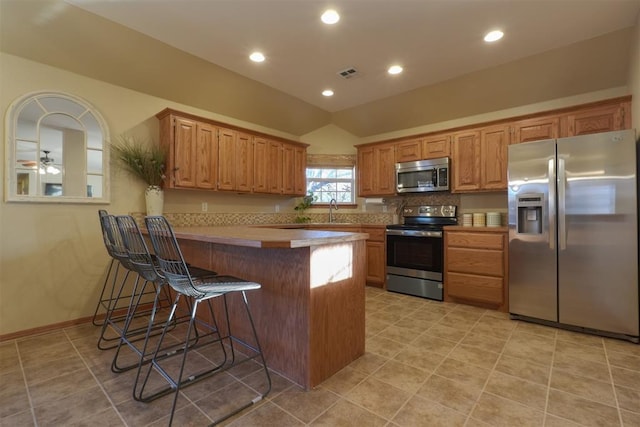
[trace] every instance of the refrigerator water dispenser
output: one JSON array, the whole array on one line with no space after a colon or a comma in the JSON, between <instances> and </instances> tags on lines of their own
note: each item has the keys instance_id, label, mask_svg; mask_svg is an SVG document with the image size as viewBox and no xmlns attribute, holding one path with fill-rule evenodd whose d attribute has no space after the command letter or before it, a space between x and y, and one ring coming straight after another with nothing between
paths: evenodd
<instances>
[{"instance_id":1,"label":"refrigerator water dispenser","mask_svg":"<svg viewBox=\"0 0 640 427\"><path fill-rule=\"evenodd\" d=\"M544 198L544 194L540 193L538 194L523 194L517 196L517 233L522 234L542 234L542 213Z\"/></svg>"}]
</instances>

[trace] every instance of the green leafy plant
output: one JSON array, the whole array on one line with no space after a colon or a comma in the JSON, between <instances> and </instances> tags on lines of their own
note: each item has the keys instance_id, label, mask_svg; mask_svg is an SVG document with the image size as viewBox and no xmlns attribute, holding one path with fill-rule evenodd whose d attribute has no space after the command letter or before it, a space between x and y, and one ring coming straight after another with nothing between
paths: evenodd
<instances>
[{"instance_id":1,"label":"green leafy plant","mask_svg":"<svg viewBox=\"0 0 640 427\"><path fill-rule=\"evenodd\" d=\"M305 211L312 206L312 203L318 198L310 192L306 196L302 197L301 201L293 209L299 213L295 219L295 223L303 223L310 222L311 218L305 215Z\"/></svg>"},{"instance_id":2,"label":"green leafy plant","mask_svg":"<svg viewBox=\"0 0 640 427\"><path fill-rule=\"evenodd\" d=\"M148 186L157 186L162 188L165 178L165 172L166 158L165 154L157 144L129 136L120 136L117 143L110 147L115 158L128 172L144 181Z\"/></svg>"}]
</instances>

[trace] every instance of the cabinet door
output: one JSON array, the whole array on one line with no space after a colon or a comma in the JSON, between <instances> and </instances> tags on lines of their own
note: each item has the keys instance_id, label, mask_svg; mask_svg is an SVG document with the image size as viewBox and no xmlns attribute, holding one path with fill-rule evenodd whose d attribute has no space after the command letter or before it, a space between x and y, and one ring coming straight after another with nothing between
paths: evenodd
<instances>
[{"instance_id":1,"label":"cabinet door","mask_svg":"<svg viewBox=\"0 0 640 427\"><path fill-rule=\"evenodd\" d=\"M358 195L363 197L375 194L374 181L374 168L375 156L373 147L358 148L358 161L357 165L358 185Z\"/></svg>"},{"instance_id":2,"label":"cabinet door","mask_svg":"<svg viewBox=\"0 0 640 427\"><path fill-rule=\"evenodd\" d=\"M219 183L218 188L221 190L235 190L235 152L236 134L233 130L221 128L219 131L219 146L218 150L219 154Z\"/></svg>"},{"instance_id":3,"label":"cabinet door","mask_svg":"<svg viewBox=\"0 0 640 427\"><path fill-rule=\"evenodd\" d=\"M566 116L566 136L574 136L625 129L625 116L627 112L625 108L626 104L620 104L616 105L610 105L595 107L571 113Z\"/></svg>"},{"instance_id":4,"label":"cabinet door","mask_svg":"<svg viewBox=\"0 0 640 427\"><path fill-rule=\"evenodd\" d=\"M293 195L299 196L303 196L307 194L306 171L306 161L307 159L306 148L302 147L296 146L294 150L294 190Z\"/></svg>"},{"instance_id":5,"label":"cabinet door","mask_svg":"<svg viewBox=\"0 0 640 427\"><path fill-rule=\"evenodd\" d=\"M548 139L553 139L558 138L559 134L560 121L558 116L550 116L546 117L522 120L513 123L513 139L510 143L520 143Z\"/></svg>"},{"instance_id":6,"label":"cabinet door","mask_svg":"<svg viewBox=\"0 0 640 427\"><path fill-rule=\"evenodd\" d=\"M437 135L424 138L422 142L422 158L427 159L443 157L450 157L450 142L451 138L450 135Z\"/></svg>"},{"instance_id":7,"label":"cabinet door","mask_svg":"<svg viewBox=\"0 0 640 427\"><path fill-rule=\"evenodd\" d=\"M283 194L291 195L294 194L295 182L295 146L288 144L283 144L282 151L282 162L283 166L282 177L282 188Z\"/></svg>"},{"instance_id":8,"label":"cabinet door","mask_svg":"<svg viewBox=\"0 0 640 427\"><path fill-rule=\"evenodd\" d=\"M367 265L366 282L375 286L383 287L386 278L385 271L386 258L385 257L385 245L383 242L367 241L366 246Z\"/></svg>"},{"instance_id":9,"label":"cabinet door","mask_svg":"<svg viewBox=\"0 0 640 427\"><path fill-rule=\"evenodd\" d=\"M283 190L283 150L282 143L270 140L268 143L267 154L268 159L267 170L267 174L268 192L274 194L282 194Z\"/></svg>"},{"instance_id":10,"label":"cabinet door","mask_svg":"<svg viewBox=\"0 0 640 427\"><path fill-rule=\"evenodd\" d=\"M509 126L503 125L481 129L481 188L487 190L503 190L507 188L507 149L509 142Z\"/></svg>"},{"instance_id":11,"label":"cabinet door","mask_svg":"<svg viewBox=\"0 0 640 427\"><path fill-rule=\"evenodd\" d=\"M472 132L465 132L453 135L452 148L452 162L453 176L452 191L457 192L472 191L480 189L480 178L481 180L480 167L481 163L480 158L481 154L480 145L480 132L476 131Z\"/></svg>"},{"instance_id":12,"label":"cabinet door","mask_svg":"<svg viewBox=\"0 0 640 427\"><path fill-rule=\"evenodd\" d=\"M254 146L254 176L253 191L259 193L267 193L269 188L268 183L268 162L269 160L267 155L269 146L269 143L267 139L260 137L254 137L253 148Z\"/></svg>"},{"instance_id":13,"label":"cabinet door","mask_svg":"<svg viewBox=\"0 0 640 427\"><path fill-rule=\"evenodd\" d=\"M217 128L211 125L204 123L197 123L197 137L195 162L196 168L196 178L195 187L202 189L216 189L217 185L218 165L218 147Z\"/></svg>"},{"instance_id":14,"label":"cabinet door","mask_svg":"<svg viewBox=\"0 0 640 427\"><path fill-rule=\"evenodd\" d=\"M421 142L418 138L406 141L398 142L395 147L396 157L395 162L404 162L422 160L422 151Z\"/></svg>"},{"instance_id":15,"label":"cabinet door","mask_svg":"<svg viewBox=\"0 0 640 427\"><path fill-rule=\"evenodd\" d=\"M376 193L378 195L392 195L396 193L395 172L395 146L391 144L376 147L376 165L374 178Z\"/></svg>"},{"instance_id":16,"label":"cabinet door","mask_svg":"<svg viewBox=\"0 0 640 427\"><path fill-rule=\"evenodd\" d=\"M251 135L242 132L238 132L235 144L235 191L248 192L252 191L253 184L254 162L254 158L253 143Z\"/></svg>"},{"instance_id":17,"label":"cabinet door","mask_svg":"<svg viewBox=\"0 0 640 427\"><path fill-rule=\"evenodd\" d=\"M195 161L196 155L197 133L197 125L195 121L180 118L176 118L174 125L174 181L175 187L190 188L194 188L196 184L196 166Z\"/></svg>"}]
</instances>

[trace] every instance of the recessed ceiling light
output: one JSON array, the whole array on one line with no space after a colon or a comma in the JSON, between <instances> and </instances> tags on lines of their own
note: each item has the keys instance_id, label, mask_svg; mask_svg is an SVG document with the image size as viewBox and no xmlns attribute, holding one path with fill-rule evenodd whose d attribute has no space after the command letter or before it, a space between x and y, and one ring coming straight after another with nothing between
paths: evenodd
<instances>
[{"instance_id":1,"label":"recessed ceiling light","mask_svg":"<svg viewBox=\"0 0 640 427\"><path fill-rule=\"evenodd\" d=\"M340 17L336 10L330 9L324 12L321 16L321 20L326 24L332 25L333 24L337 23L340 19Z\"/></svg>"},{"instance_id":2,"label":"recessed ceiling light","mask_svg":"<svg viewBox=\"0 0 640 427\"><path fill-rule=\"evenodd\" d=\"M403 70L403 68L399 65L393 65L388 68L388 73L393 75L401 73Z\"/></svg>"},{"instance_id":3,"label":"recessed ceiling light","mask_svg":"<svg viewBox=\"0 0 640 427\"><path fill-rule=\"evenodd\" d=\"M502 38L504 34L503 32L498 30L495 30L490 32L485 35L484 40L487 42L494 42L501 39Z\"/></svg>"},{"instance_id":4,"label":"recessed ceiling light","mask_svg":"<svg viewBox=\"0 0 640 427\"><path fill-rule=\"evenodd\" d=\"M265 60L265 56L260 52L256 52L258 51L251 53L249 57L252 61L257 62L262 62Z\"/></svg>"},{"instance_id":5,"label":"recessed ceiling light","mask_svg":"<svg viewBox=\"0 0 640 427\"><path fill-rule=\"evenodd\" d=\"M330 97L334 95L334 94L333 90L329 89L325 89L327 90L323 90L322 95L326 97Z\"/></svg>"}]
</instances>

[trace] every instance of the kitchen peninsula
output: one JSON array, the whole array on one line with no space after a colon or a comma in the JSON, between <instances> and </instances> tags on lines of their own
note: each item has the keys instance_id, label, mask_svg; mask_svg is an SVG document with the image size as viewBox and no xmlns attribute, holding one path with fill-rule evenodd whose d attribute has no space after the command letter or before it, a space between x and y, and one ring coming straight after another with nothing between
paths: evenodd
<instances>
[{"instance_id":1,"label":"kitchen peninsula","mask_svg":"<svg viewBox=\"0 0 640 427\"><path fill-rule=\"evenodd\" d=\"M363 354L365 343L364 294L366 266L365 245L368 234L359 233L280 228L260 226L222 226L218 227L178 227L174 229L185 258L192 265L217 271L222 274L229 274L260 283L262 287L260 291L247 293L257 330L269 367L308 390L314 387ZM239 316L239 320L232 322L240 336L246 335L242 329L248 323L242 310L236 309L239 295L230 295L230 316Z\"/></svg>"}]
</instances>

